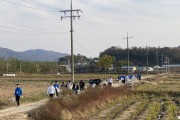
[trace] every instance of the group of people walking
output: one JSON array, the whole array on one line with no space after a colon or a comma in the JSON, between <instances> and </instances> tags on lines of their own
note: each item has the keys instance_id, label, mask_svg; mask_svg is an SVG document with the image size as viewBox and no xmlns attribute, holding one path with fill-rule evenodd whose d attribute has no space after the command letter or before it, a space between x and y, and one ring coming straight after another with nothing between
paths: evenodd
<instances>
[{"instance_id":1,"label":"group of people walking","mask_svg":"<svg viewBox=\"0 0 180 120\"><path fill-rule=\"evenodd\" d=\"M71 81L66 82L68 83L62 82L62 83L60 86L57 80L56 82L55 80L54 84L52 83L51 82L47 90L47 96L48 94L50 98L58 97L61 90L60 88L63 87L69 90L71 90L78 95L79 91L83 91L85 89L85 85L86 86L84 81L82 80L80 80L79 83L74 82L73 84ZM102 80L98 77L96 78L95 76L94 80L92 77L89 81L89 86L93 88L100 86L101 82L103 86L104 87L109 86L111 87L113 83L113 80L111 76L107 79ZM139 74L135 75L131 74L129 75L120 75L118 76L118 80L122 82L122 84L125 84L134 79L136 79L140 81L142 76L140 75L142 74ZM20 104L20 98L23 97L22 89L21 89L19 84L18 83L14 93L15 99L18 107Z\"/></svg>"},{"instance_id":2,"label":"group of people walking","mask_svg":"<svg viewBox=\"0 0 180 120\"><path fill-rule=\"evenodd\" d=\"M65 87L69 90L73 90L72 91L77 94L80 92L78 91L83 91L85 87L85 82L82 80L80 80L79 83L74 82L73 84L71 81L66 82L68 83L63 82L61 86L64 87Z\"/></svg>"},{"instance_id":3,"label":"group of people walking","mask_svg":"<svg viewBox=\"0 0 180 120\"><path fill-rule=\"evenodd\" d=\"M47 90L47 94L51 97L49 98L58 97L59 96L60 88L60 87L57 81L55 81L54 86L51 82L50 85Z\"/></svg>"},{"instance_id":4,"label":"group of people walking","mask_svg":"<svg viewBox=\"0 0 180 120\"><path fill-rule=\"evenodd\" d=\"M78 85L76 82L72 83L71 81L66 82L68 83L62 82L62 83L60 86L56 80L54 85L53 86L52 82L48 88L47 93L50 97L51 98L55 97L55 98L59 96L59 93L61 89L59 88L62 87L69 89L67 90L71 90L75 93L78 94L80 90L81 91L84 90L85 84L82 79L79 83Z\"/></svg>"},{"instance_id":5,"label":"group of people walking","mask_svg":"<svg viewBox=\"0 0 180 120\"><path fill-rule=\"evenodd\" d=\"M98 77L96 78L95 76L94 80L92 77L89 81L90 86L94 88L95 87L100 85L101 81L102 80Z\"/></svg>"},{"instance_id":6,"label":"group of people walking","mask_svg":"<svg viewBox=\"0 0 180 120\"><path fill-rule=\"evenodd\" d=\"M127 84L125 83L131 82L131 81L136 79L140 81L142 76L139 72L138 74L134 75L136 74L124 75L120 75L118 76L118 80L122 82L122 84Z\"/></svg>"},{"instance_id":7,"label":"group of people walking","mask_svg":"<svg viewBox=\"0 0 180 120\"><path fill-rule=\"evenodd\" d=\"M98 77L96 78L95 76L94 80L92 77L89 81L89 83L92 88L94 88L100 86L101 82L103 86L104 87L108 86L106 85L112 86L113 82L113 80L111 76L106 80L107 79L102 80Z\"/></svg>"}]
</instances>

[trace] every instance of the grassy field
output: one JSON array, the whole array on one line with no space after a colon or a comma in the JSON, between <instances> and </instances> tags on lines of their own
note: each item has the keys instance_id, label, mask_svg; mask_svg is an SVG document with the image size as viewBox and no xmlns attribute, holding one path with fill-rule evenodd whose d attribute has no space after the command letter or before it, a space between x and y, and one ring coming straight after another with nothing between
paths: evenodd
<instances>
[{"instance_id":1,"label":"grassy field","mask_svg":"<svg viewBox=\"0 0 180 120\"><path fill-rule=\"evenodd\" d=\"M72 95L67 97L56 99L50 102L46 105L32 112L32 116L35 120L51 119L63 120L68 119L77 120L75 119L98 120L128 120L126 119L135 120L153 120L157 119L162 120L178 120L178 116L180 116L180 75L170 75L169 77L163 76L159 76L155 78L151 78L137 83L134 91L128 90L129 86L125 86L116 88L108 88L102 89L99 88L91 90L91 89L77 96ZM57 112L51 112L55 110Z\"/></svg>"},{"instance_id":2,"label":"grassy field","mask_svg":"<svg viewBox=\"0 0 180 120\"><path fill-rule=\"evenodd\" d=\"M59 74L61 75L53 74L23 74L19 75L16 75L16 77L2 77L1 75L0 80L58 80L62 81L71 80L71 74ZM106 79L110 76L114 78L115 79L117 79L118 74L75 74L75 80L89 80L90 78L99 77L102 79Z\"/></svg>"},{"instance_id":3,"label":"grassy field","mask_svg":"<svg viewBox=\"0 0 180 120\"><path fill-rule=\"evenodd\" d=\"M19 83L23 91L23 96L24 96L22 100L21 98L21 102L24 103L36 101L43 99L47 97L46 94L46 90L48 85L49 85L48 81L44 82L34 81L12 80L1 80L0 83L0 92L1 90L0 94L1 98L0 96L0 102L1 106L0 109L5 108L9 106L15 105L15 103L12 103L12 99L14 94L14 91L16 87L16 84Z\"/></svg>"},{"instance_id":4,"label":"grassy field","mask_svg":"<svg viewBox=\"0 0 180 120\"><path fill-rule=\"evenodd\" d=\"M69 74L63 74L59 75L47 74L42 75L36 74L28 75L22 74L24 75L13 77L0 77L0 109L15 105L15 103L12 103L13 93L14 95L14 90L16 87L16 83L20 84L20 85L23 90L23 99L21 100L23 104L24 103L31 102L41 100L47 98L46 91L47 93L47 87L48 87L50 82L54 82L54 80L58 80L59 84L63 83L61 82L63 81L67 81L71 79L71 75ZM117 79L118 74L75 74L75 81L77 82L80 80L86 80L87 83L90 78L99 77L102 79L106 79L110 76L114 77L113 78L113 79Z\"/></svg>"}]
</instances>

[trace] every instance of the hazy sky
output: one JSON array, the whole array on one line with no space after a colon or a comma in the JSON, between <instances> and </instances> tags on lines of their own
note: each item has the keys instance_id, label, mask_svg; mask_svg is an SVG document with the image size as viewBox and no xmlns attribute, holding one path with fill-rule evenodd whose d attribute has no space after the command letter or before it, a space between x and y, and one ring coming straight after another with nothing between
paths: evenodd
<instances>
[{"instance_id":1,"label":"hazy sky","mask_svg":"<svg viewBox=\"0 0 180 120\"><path fill-rule=\"evenodd\" d=\"M81 54L90 57L96 57L104 50L112 46L118 46L122 48L126 48L127 44L125 39L122 37L126 37L128 31L130 36L133 36L133 39L129 39L129 46L145 47L146 43L150 46L158 47L158 46L162 47L166 46L171 47L175 47L180 45L180 0L73 0L73 9L82 9L81 19L74 20L74 50L75 54ZM69 18L66 18L61 21L60 17L61 15L60 10L70 9L70 0L0 0L0 46L18 51L22 51L30 49L41 49L57 51L57 52L70 53L70 22Z\"/></svg>"}]
</instances>

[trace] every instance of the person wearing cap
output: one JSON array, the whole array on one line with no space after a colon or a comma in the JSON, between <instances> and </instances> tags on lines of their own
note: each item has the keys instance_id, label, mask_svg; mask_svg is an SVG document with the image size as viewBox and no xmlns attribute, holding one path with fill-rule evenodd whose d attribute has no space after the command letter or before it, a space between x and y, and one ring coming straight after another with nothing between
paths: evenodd
<instances>
[{"instance_id":1,"label":"person wearing cap","mask_svg":"<svg viewBox=\"0 0 180 120\"><path fill-rule=\"evenodd\" d=\"M15 90L14 94L16 101L18 107L20 104L20 98L22 95L22 89L21 89L19 84L17 84L17 88Z\"/></svg>"}]
</instances>

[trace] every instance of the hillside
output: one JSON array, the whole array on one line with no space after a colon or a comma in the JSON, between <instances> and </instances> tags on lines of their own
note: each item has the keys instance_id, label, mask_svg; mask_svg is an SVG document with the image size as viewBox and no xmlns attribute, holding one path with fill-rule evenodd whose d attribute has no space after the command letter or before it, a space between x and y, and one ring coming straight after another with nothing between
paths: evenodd
<instances>
[{"instance_id":1,"label":"hillside","mask_svg":"<svg viewBox=\"0 0 180 120\"><path fill-rule=\"evenodd\" d=\"M61 53L52 51L43 50L41 49L29 50L21 52L15 51L5 48L0 47L0 58L8 59L9 58L14 58L19 60L34 61L54 61L61 57L63 57L67 55L69 55L65 53Z\"/></svg>"},{"instance_id":2,"label":"hillside","mask_svg":"<svg viewBox=\"0 0 180 120\"><path fill-rule=\"evenodd\" d=\"M180 49L179 47L169 48L171 47L157 48L153 47L149 47L148 50L148 64L151 66L157 65L157 57L158 59L158 64L161 65L162 65L162 59L165 61L168 56L169 59L170 64L179 64L180 62ZM133 47L129 49L129 59L131 64L134 65L142 65L146 66L147 62L147 50L145 48L141 48ZM100 52L100 57L104 55L109 55L115 57L117 63L124 61L126 62L127 58L127 49L124 49L116 47L112 47L107 49L101 53ZM163 54L163 59L162 57ZM164 61L163 63L164 65Z\"/></svg>"}]
</instances>

